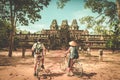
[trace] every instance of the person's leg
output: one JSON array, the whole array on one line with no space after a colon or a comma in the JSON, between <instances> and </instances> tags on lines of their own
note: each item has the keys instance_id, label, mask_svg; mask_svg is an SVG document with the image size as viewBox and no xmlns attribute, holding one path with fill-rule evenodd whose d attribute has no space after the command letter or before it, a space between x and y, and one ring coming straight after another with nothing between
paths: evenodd
<instances>
[{"instance_id":1,"label":"person's leg","mask_svg":"<svg viewBox=\"0 0 120 80\"><path fill-rule=\"evenodd\" d=\"M34 55L34 76L36 76L36 72L37 62L36 57L38 56Z\"/></svg>"},{"instance_id":2,"label":"person's leg","mask_svg":"<svg viewBox=\"0 0 120 80\"><path fill-rule=\"evenodd\" d=\"M42 58L42 64L41 66L44 70L44 55Z\"/></svg>"},{"instance_id":3,"label":"person's leg","mask_svg":"<svg viewBox=\"0 0 120 80\"><path fill-rule=\"evenodd\" d=\"M70 70L69 71L71 76L73 76L73 59L70 59Z\"/></svg>"},{"instance_id":4,"label":"person's leg","mask_svg":"<svg viewBox=\"0 0 120 80\"><path fill-rule=\"evenodd\" d=\"M73 63L73 59L70 58L68 61L68 65L67 74L69 76L73 76L73 69L72 71Z\"/></svg>"},{"instance_id":5,"label":"person's leg","mask_svg":"<svg viewBox=\"0 0 120 80\"><path fill-rule=\"evenodd\" d=\"M70 74L70 57L68 60L68 64L67 73L68 77Z\"/></svg>"}]
</instances>

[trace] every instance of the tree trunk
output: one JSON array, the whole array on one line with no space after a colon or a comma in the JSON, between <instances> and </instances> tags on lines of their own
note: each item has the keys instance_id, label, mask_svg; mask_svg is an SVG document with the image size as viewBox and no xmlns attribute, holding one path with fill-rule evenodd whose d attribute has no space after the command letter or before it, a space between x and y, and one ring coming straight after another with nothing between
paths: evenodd
<instances>
[{"instance_id":1,"label":"tree trunk","mask_svg":"<svg viewBox=\"0 0 120 80\"><path fill-rule=\"evenodd\" d=\"M120 18L120 0L116 0L117 9L119 20Z\"/></svg>"},{"instance_id":2,"label":"tree trunk","mask_svg":"<svg viewBox=\"0 0 120 80\"><path fill-rule=\"evenodd\" d=\"M22 48L22 58L26 57L25 56L25 53L26 49L23 45Z\"/></svg>"},{"instance_id":3,"label":"tree trunk","mask_svg":"<svg viewBox=\"0 0 120 80\"><path fill-rule=\"evenodd\" d=\"M14 40L15 30L14 20L13 13L14 15L13 11L14 12L12 5L13 7L12 0L9 0L10 4L10 17L11 25L12 29L10 33L10 39L9 46L9 50L8 57L12 57L12 53Z\"/></svg>"},{"instance_id":4,"label":"tree trunk","mask_svg":"<svg viewBox=\"0 0 120 80\"><path fill-rule=\"evenodd\" d=\"M9 51L8 56L11 57L12 57L12 52L14 39L13 32L12 30L10 33L10 38L9 47Z\"/></svg>"}]
</instances>

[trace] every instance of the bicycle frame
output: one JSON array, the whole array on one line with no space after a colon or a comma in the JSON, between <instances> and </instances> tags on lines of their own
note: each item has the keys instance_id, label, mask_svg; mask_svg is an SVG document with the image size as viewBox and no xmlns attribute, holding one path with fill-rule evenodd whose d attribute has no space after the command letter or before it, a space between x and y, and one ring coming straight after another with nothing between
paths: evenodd
<instances>
[{"instance_id":1,"label":"bicycle frame","mask_svg":"<svg viewBox=\"0 0 120 80\"><path fill-rule=\"evenodd\" d=\"M78 59L74 59L73 62L73 66L72 69L74 74L75 72L75 74L80 76L81 77L83 73L83 70L82 65ZM68 63L67 58L65 57L63 57L63 60L60 65L60 69L64 71L66 70Z\"/></svg>"},{"instance_id":2,"label":"bicycle frame","mask_svg":"<svg viewBox=\"0 0 120 80\"><path fill-rule=\"evenodd\" d=\"M51 74L50 76L51 72L52 71L43 69L41 67L42 56L39 56L38 54L37 61L37 69L36 67L37 76L38 80L40 80L41 76L45 78L49 78L49 80L51 80Z\"/></svg>"},{"instance_id":3,"label":"bicycle frame","mask_svg":"<svg viewBox=\"0 0 120 80\"><path fill-rule=\"evenodd\" d=\"M37 58L37 66L36 70L37 74L37 77L41 75L40 74L39 72L43 69L41 69L41 62L42 58L41 60L42 56L38 55Z\"/></svg>"}]
</instances>

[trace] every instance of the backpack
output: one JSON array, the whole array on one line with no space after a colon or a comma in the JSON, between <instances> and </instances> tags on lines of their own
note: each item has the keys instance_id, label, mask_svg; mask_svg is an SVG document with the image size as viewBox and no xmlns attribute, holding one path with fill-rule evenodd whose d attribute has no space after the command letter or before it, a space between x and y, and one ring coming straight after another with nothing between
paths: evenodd
<instances>
[{"instance_id":1,"label":"backpack","mask_svg":"<svg viewBox=\"0 0 120 80\"><path fill-rule=\"evenodd\" d=\"M35 52L35 54L39 54L42 53L43 49L42 47L42 43L36 43Z\"/></svg>"},{"instance_id":2,"label":"backpack","mask_svg":"<svg viewBox=\"0 0 120 80\"><path fill-rule=\"evenodd\" d=\"M74 55L74 59L78 59L79 57L79 55L77 49L75 47L75 50L74 53L75 51Z\"/></svg>"},{"instance_id":3,"label":"backpack","mask_svg":"<svg viewBox=\"0 0 120 80\"><path fill-rule=\"evenodd\" d=\"M72 58L74 59L78 59L79 57L78 51L76 47L73 47L72 54Z\"/></svg>"}]
</instances>

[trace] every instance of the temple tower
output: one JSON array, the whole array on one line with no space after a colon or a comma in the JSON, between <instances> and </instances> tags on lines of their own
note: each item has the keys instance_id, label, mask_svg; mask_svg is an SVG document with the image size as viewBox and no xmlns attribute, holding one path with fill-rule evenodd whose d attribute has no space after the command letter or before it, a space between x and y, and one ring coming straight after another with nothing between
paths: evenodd
<instances>
[{"instance_id":1,"label":"temple tower","mask_svg":"<svg viewBox=\"0 0 120 80\"><path fill-rule=\"evenodd\" d=\"M78 23L77 25L77 20L75 18L72 22L72 23L69 29L72 30L78 30L79 28Z\"/></svg>"},{"instance_id":2,"label":"temple tower","mask_svg":"<svg viewBox=\"0 0 120 80\"><path fill-rule=\"evenodd\" d=\"M69 28L68 21L67 20L63 20L61 25L60 29L68 29Z\"/></svg>"},{"instance_id":3,"label":"temple tower","mask_svg":"<svg viewBox=\"0 0 120 80\"><path fill-rule=\"evenodd\" d=\"M50 30L58 30L58 25L56 19L54 19L51 24L50 26Z\"/></svg>"},{"instance_id":4,"label":"temple tower","mask_svg":"<svg viewBox=\"0 0 120 80\"><path fill-rule=\"evenodd\" d=\"M69 41L70 41L70 39L69 26L67 20L63 20L61 25L60 28L59 34L60 42L62 46L67 46Z\"/></svg>"}]
</instances>

